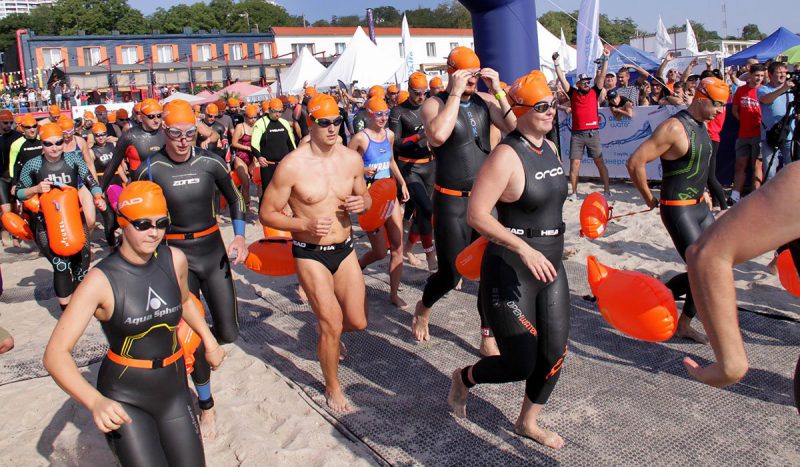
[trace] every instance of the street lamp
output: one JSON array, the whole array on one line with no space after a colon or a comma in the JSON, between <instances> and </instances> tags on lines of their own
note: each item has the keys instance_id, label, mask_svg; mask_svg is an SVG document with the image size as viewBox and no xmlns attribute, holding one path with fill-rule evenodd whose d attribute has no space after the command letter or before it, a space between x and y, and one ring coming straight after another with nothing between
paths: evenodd
<instances>
[{"instance_id":1,"label":"street lamp","mask_svg":"<svg viewBox=\"0 0 800 467\"><path fill-rule=\"evenodd\" d=\"M249 14L248 12L244 12L239 14L240 17L244 17L246 19L247 31L248 33L250 30L249 18Z\"/></svg>"}]
</instances>

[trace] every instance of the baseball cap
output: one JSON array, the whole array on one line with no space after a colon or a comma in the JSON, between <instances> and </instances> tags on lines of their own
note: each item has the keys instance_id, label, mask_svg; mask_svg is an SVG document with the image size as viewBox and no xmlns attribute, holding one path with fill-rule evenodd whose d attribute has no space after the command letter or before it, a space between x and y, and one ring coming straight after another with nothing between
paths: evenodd
<instances>
[{"instance_id":1,"label":"baseball cap","mask_svg":"<svg viewBox=\"0 0 800 467\"><path fill-rule=\"evenodd\" d=\"M578 75L578 81L591 80L591 78L588 74L582 73Z\"/></svg>"}]
</instances>

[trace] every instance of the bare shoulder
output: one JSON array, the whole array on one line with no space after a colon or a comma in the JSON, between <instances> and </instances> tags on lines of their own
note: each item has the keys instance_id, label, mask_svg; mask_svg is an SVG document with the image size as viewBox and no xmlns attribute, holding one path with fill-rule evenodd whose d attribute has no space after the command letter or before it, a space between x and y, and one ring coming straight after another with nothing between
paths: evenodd
<instances>
[{"instance_id":1,"label":"bare shoulder","mask_svg":"<svg viewBox=\"0 0 800 467\"><path fill-rule=\"evenodd\" d=\"M298 147L286 155L278 166L279 169L284 169L281 171L291 170L295 170L303 166L311 151L311 148L309 144L305 144Z\"/></svg>"},{"instance_id":2,"label":"bare shoulder","mask_svg":"<svg viewBox=\"0 0 800 467\"><path fill-rule=\"evenodd\" d=\"M430 98L426 99L423 103L421 110L423 114L435 116L438 112L439 113L444 103L438 96L431 96Z\"/></svg>"},{"instance_id":3,"label":"bare shoulder","mask_svg":"<svg viewBox=\"0 0 800 467\"><path fill-rule=\"evenodd\" d=\"M361 155L356 151L346 146L337 143L336 149L339 156L344 160L350 163L357 163L363 165L363 159Z\"/></svg>"}]
</instances>

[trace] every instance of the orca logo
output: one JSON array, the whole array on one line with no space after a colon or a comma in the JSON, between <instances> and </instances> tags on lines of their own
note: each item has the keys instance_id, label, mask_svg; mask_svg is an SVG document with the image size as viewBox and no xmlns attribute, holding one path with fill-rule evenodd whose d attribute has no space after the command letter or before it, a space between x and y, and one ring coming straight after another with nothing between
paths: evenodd
<instances>
[{"instance_id":1,"label":"orca logo","mask_svg":"<svg viewBox=\"0 0 800 467\"><path fill-rule=\"evenodd\" d=\"M168 304L150 287L148 287L148 291L147 304L146 311L156 310Z\"/></svg>"},{"instance_id":2,"label":"orca logo","mask_svg":"<svg viewBox=\"0 0 800 467\"><path fill-rule=\"evenodd\" d=\"M179 180L174 181L172 186L182 186L200 183L200 179L198 178L193 178L189 179Z\"/></svg>"},{"instance_id":3,"label":"orca logo","mask_svg":"<svg viewBox=\"0 0 800 467\"><path fill-rule=\"evenodd\" d=\"M139 204L143 202L143 200L140 196L136 198L132 198L121 202L118 207L119 210L128 206Z\"/></svg>"},{"instance_id":4,"label":"orca logo","mask_svg":"<svg viewBox=\"0 0 800 467\"><path fill-rule=\"evenodd\" d=\"M564 174L563 168L560 166L549 170L537 172L535 175L535 180L542 180L548 176L553 177Z\"/></svg>"}]
</instances>

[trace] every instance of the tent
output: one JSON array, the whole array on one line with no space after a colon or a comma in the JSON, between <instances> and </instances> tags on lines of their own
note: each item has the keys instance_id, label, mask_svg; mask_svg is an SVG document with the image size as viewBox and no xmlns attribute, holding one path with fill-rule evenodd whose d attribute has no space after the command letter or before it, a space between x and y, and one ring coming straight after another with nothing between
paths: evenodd
<instances>
[{"instance_id":1,"label":"tent","mask_svg":"<svg viewBox=\"0 0 800 467\"><path fill-rule=\"evenodd\" d=\"M540 68L546 76L548 80L556 79L555 69L553 65L552 56L554 52L559 52L561 65L570 64L575 65L577 62L577 52L575 48L567 46L567 53L569 56L565 57L562 48L561 39L553 34L537 21L537 30L539 53ZM568 69L564 69L565 74L574 70Z\"/></svg>"},{"instance_id":2,"label":"tent","mask_svg":"<svg viewBox=\"0 0 800 467\"><path fill-rule=\"evenodd\" d=\"M653 54L636 48L626 44L621 44L611 51L608 64L608 70L615 72L621 68L626 64L634 64L641 67L646 70L654 70L658 69L661 63Z\"/></svg>"},{"instance_id":3,"label":"tent","mask_svg":"<svg viewBox=\"0 0 800 467\"><path fill-rule=\"evenodd\" d=\"M188 102L191 104L200 104L205 102L206 98L201 96L193 95L180 92L176 92L161 101L163 105L174 100L180 99Z\"/></svg>"},{"instance_id":4,"label":"tent","mask_svg":"<svg viewBox=\"0 0 800 467\"><path fill-rule=\"evenodd\" d=\"M725 66L740 66L745 64L748 59L754 58L763 63L768 59L774 58L793 46L800 45L800 37L782 26L780 28L760 42L748 48L725 59Z\"/></svg>"},{"instance_id":5,"label":"tent","mask_svg":"<svg viewBox=\"0 0 800 467\"><path fill-rule=\"evenodd\" d=\"M316 86L320 88L328 88L338 86L338 79L347 84L357 81L358 87L367 87L378 84L382 85L390 81L394 81L395 74L403 64L400 56L389 56L370 41L366 34L361 27L357 27L350 41L346 46L345 51L331 64L325 72L316 79Z\"/></svg>"},{"instance_id":6,"label":"tent","mask_svg":"<svg viewBox=\"0 0 800 467\"><path fill-rule=\"evenodd\" d=\"M217 98L227 95L237 95L242 99L255 93L263 90L264 88L252 85L248 83L242 82L237 82L222 89L215 94Z\"/></svg>"},{"instance_id":7,"label":"tent","mask_svg":"<svg viewBox=\"0 0 800 467\"><path fill-rule=\"evenodd\" d=\"M795 64L800 63L800 45L791 48L779 54L787 56L787 62L790 64Z\"/></svg>"},{"instance_id":8,"label":"tent","mask_svg":"<svg viewBox=\"0 0 800 467\"><path fill-rule=\"evenodd\" d=\"M309 49L305 47L301 49L299 56L290 67L280 73L280 87L283 94L299 94L304 90L303 85L305 82L312 83L327 70L312 54Z\"/></svg>"}]
</instances>

